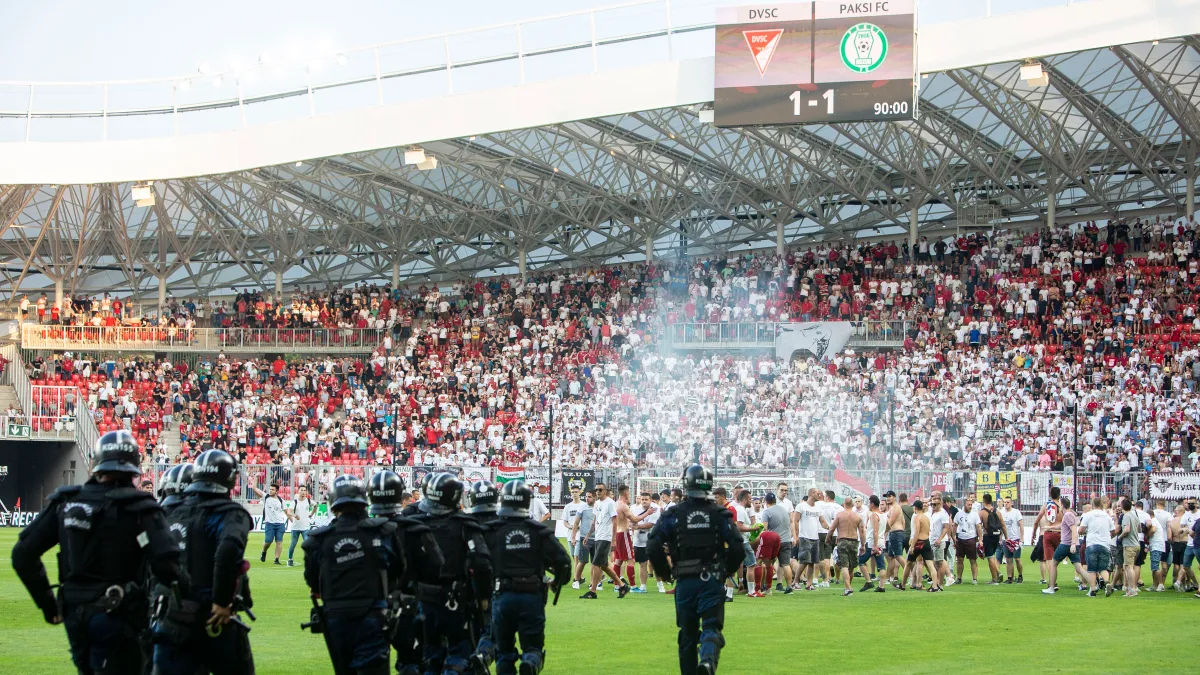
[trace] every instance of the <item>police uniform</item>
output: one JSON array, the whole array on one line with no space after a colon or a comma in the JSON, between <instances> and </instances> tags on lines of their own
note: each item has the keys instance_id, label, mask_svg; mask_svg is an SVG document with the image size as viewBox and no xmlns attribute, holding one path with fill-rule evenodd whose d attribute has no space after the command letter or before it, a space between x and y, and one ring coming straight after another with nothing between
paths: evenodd
<instances>
[{"instance_id":1,"label":"police uniform","mask_svg":"<svg viewBox=\"0 0 1200 675\"><path fill-rule=\"evenodd\" d=\"M464 495L464 512L476 520L482 530L489 552L494 551L494 541L491 537L490 526L499 519L496 513L498 508L499 492L496 485L490 481L483 480L475 482L466 488ZM476 644L475 650L470 659L470 664L476 675L488 675L491 664L495 662L495 644L491 628L491 613L480 611L474 618L472 634Z\"/></svg>"},{"instance_id":2,"label":"police uniform","mask_svg":"<svg viewBox=\"0 0 1200 675\"><path fill-rule=\"evenodd\" d=\"M398 597L399 616L395 619L395 627L390 638L392 646L396 652L396 670L399 675L421 675L423 659L423 621L416 598L418 582L435 583L445 561L430 529L422 523L399 514L399 506L405 487L403 479L394 472L385 470L373 474L368 484L368 496L371 503L369 514L373 517L385 518L396 525L404 547L405 572L397 581L392 590Z\"/></svg>"},{"instance_id":3,"label":"police uniform","mask_svg":"<svg viewBox=\"0 0 1200 675\"><path fill-rule=\"evenodd\" d=\"M422 512L416 519L430 528L446 561L435 583L418 583L418 599L424 620L424 647L425 673L430 674L465 673L473 647L471 636L472 615L483 599L489 597L492 581L492 570L487 547L478 524L474 519L458 510L463 491L462 483L451 474L443 473L432 477L425 486L420 504Z\"/></svg>"},{"instance_id":4,"label":"police uniform","mask_svg":"<svg viewBox=\"0 0 1200 675\"><path fill-rule=\"evenodd\" d=\"M146 564L161 578L175 581L180 577L179 550L162 511L152 494L135 489L131 480L140 474L140 453L135 439L126 431L107 432L99 440L91 479L85 485L64 487L53 494L48 505L21 534L12 551L12 566L49 623L64 623L73 661L80 674L117 675L142 672L143 655L138 636L147 624L148 600L144 585ZM52 593L41 556L56 545L61 547L58 555L60 588L58 602Z\"/></svg>"},{"instance_id":5,"label":"police uniform","mask_svg":"<svg viewBox=\"0 0 1200 675\"><path fill-rule=\"evenodd\" d=\"M336 675L387 675L390 669L388 660L390 619L388 598L392 587L405 571L404 549L397 526L386 519L368 517L366 486L360 478L344 475L334 480L331 507L336 515L330 525L313 530L303 544L305 555L304 577L311 591L323 601L326 643Z\"/></svg>"},{"instance_id":6,"label":"police uniform","mask_svg":"<svg viewBox=\"0 0 1200 675\"><path fill-rule=\"evenodd\" d=\"M184 491L191 482L192 464L174 465L163 474L158 494L160 504L168 517L184 500ZM139 635L139 642L142 649L145 675L151 675L153 668L153 634L148 625ZM160 596L162 588L157 589L153 574L146 567L143 574L146 591L150 597L151 607L161 602L166 602Z\"/></svg>"},{"instance_id":7,"label":"police uniform","mask_svg":"<svg viewBox=\"0 0 1200 675\"><path fill-rule=\"evenodd\" d=\"M530 519L529 514L532 493L523 481L512 481L503 485L498 519L490 523L489 532L495 577L495 594L493 598L491 627L497 650L496 675L515 675L519 664L521 675L538 675L544 664L546 585L543 578L548 568L555 576L554 585L559 588L570 577L570 558L556 537L553 528ZM519 635L521 652L518 658L517 643Z\"/></svg>"},{"instance_id":8,"label":"police uniform","mask_svg":"<svg viewBox=\"0 0 1200 675\"><path fill-rule=\"evenodd\" d=\"M230 609L232 614L252 608L244 555L252 520L245 508L230 499L230 492L237 478L237 461L223 450L207 450L199 456L193 466L193 481L184 491L185 499L169 516L170 527L179 537L183 566L191 582L176 589L165 589L161 579L157 587L163 600L155 609L153 623L155 641L154 662L156 675L191 675L210 672L233 675L248 675L255 672L247 628L240 619L208 626L212 606Z\"/></svg>"},{"instance_id":9,"label":"police uniform","mask_svg":"<svg viewBox=\"0 0 1200 675\"><path fill-rule=\"evenodd\" d=\"M648 555L657 575L668 580L673 576L677 580L675 590L680 669L681 675L711 675L715 673L724 639L722 635L725 600L724 579L737 571L743 559L742 538L734 524L731 512L709 500L713 481L713 474L699 465L692 465L685 470L682 481L688 498L663 514L649 534Z\"/></svg>"}]
</instances>

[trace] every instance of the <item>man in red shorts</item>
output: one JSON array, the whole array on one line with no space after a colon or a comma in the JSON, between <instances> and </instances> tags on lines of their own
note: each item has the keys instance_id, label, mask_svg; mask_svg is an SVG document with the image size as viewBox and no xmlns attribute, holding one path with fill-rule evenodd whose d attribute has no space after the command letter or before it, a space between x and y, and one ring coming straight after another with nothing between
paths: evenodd
<instances>
[{"instance_id":1,"label":"man in red shorts","mask_svg":"<svg viewBox=\"0 0 1200 675\"><path fill-rule=\"evenodd\" d=\"M755 566L752 578L755 582L758 591L749 594L748 597L766 597L761 589L766 589L770 594L774 568L774 564L779 555L781 546L781 539L778 534L769 530L764 530L758 536L755 546L755 557L757 562Z\"/></svg>"},{"instance_id":2,"label":"man in red shorts","mask_svg":"<svg viewBox=\"0 0 1200 675\"><path fill-rule=\"evenodd\" d=\"M1050 491L1050 498L1035 517L1031 539L1036 543L1039 529L1043 531L1042 584L1046 583L1048 569L1054 558L1055 551L1061 542L1061 523L1062 511L1060 504L1061 489L1057 486L1051 486Z\"/></svg>"},{"instance_id":3,"label":"man in red shorts","mask_svg":"<svg viewBox=\"0 0 1200 675\"><path fill-rule=\"evenodd\" d=\"M630 527L635 517L630 507L629 486L622 484L617 487L618 498L616 505L616 517L614 521L613 556L613 568L619 578L623 570L626 572L629 588L637 588L637 582L635 576L635 554L632 537L630 533Z\"/></svg>"}]
</instances>

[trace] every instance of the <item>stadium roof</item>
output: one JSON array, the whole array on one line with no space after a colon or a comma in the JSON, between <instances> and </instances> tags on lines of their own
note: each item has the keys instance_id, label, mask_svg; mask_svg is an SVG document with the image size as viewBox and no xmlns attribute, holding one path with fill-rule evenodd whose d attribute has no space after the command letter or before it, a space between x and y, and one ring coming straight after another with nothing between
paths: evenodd
<instances>
[{"instance_id":1,"label":"stadium roof","mask_svg":"<svg viewBox=\"0 0 1200 675\"><path fill-rule=\"evenodd\" d=\"M1048 191L1057 192L1059 221L1128 213L1181 213L1188 176L1194 181L1200 125L1200 38L1193 36L1087 49L1040 58L1051 79L1047 87L1030 87L1019 77L1020 60L935 71L921 81L919 117L915 122L719 129L697 120L698 105L677 105L420 143L439 164L426 172L403 163L404 145L204 176L156 181L154 207L135 208L128 183L0 185L0 277L15 299L25 292L51 291L60 278L68 291L91 293L137 288L152 297L162 276L176 295L223 293L234 286L271 287L279 274L288 288L393 278L449 280L479 274L516 272L522 253L530 268L643 260L648 246L658 255L698 255L773 245L781 223L787 243L906 233L914 206L923 232L936 232L962 221L1033 222L1045 219Z\"/></svg>"}]
</instances>

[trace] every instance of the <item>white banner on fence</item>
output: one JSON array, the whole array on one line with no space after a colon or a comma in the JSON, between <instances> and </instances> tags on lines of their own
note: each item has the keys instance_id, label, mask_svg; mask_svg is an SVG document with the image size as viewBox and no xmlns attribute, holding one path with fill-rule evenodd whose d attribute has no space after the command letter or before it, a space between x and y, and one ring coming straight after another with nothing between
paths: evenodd
<instances>
[{"instance_id":1,"label":"white banner on fence","mask_svg":"<svg viewBox=\"0 0 1200 675\"><path fill-rule=\"evenodd\" d=\"M776 358L789 359L798 350L803 350L811 354L819 360L828 357L833 357L845 348L851 336L852 326L849 322L811 322L779 324L776 340Z\"/></svg>"},{"instance_id":2,"label":"white banner on fence","mask_svg":"<svg viewBox=\"0 0 1200 675\"><path fill-rule=\"evenodd\" d=\"M1191 472L1189 473L1152 473L1150 480L1150 490L1152 498L1177 499L1193 497L1200 497L1200 472Z\"/></svg>"}]
</instances>

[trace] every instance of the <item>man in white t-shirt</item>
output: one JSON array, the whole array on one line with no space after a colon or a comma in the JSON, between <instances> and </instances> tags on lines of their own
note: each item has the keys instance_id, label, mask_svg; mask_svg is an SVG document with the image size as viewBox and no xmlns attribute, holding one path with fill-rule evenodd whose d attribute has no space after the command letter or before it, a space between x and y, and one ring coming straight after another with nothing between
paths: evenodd
<instances>
[{"instance_id":1,"label":"man in white t-shirt","mask_svg":"<svg viewBox=\"0 0 1200 675\"><path fill-rule=\"evenodd\" d=\"M637 502L631 510L632 516L631 522L634 559L638 569L639 586L633 592L646 593L649 560L647 550L648 534L661 515L661 509L653 503L649 492L644 492L639 495ZM661 579L658 583L659 593L665 593L666 589Z\"/></svg>"},{"instance_id":2,"label":"man in white t-shirt","mask_svg":"<svg viewBox=\"0 0 1200 675\"><path fill-rule=\"evenodd\" d=\"M1110 548L1113 544L1112 532L1115 528L1113 518L1104 510L1102 498L1096 496L1092 501L1092 509L1082 515L1077 528L1081 538L1086 537L1087 546L1085 550L1086 574L1089 586L1089 597L1095 597L1099 589L1108 583L1111 558Z\"/></svg>"},{"instance_id":3,"label":"man in white t-shirt","mask_svg":"<svg viewBox=\"0 0 1200 675\"><path fill-rule=\"evenodd\" d=\"M826 588L830 586L831 574L831 562L834 546L830 541L828 535L829 529L827 525L832 524L841 508L836 502L836 493L828 489L824 494L824 498L817 502L816 506L820 511L826 525L819 528L820 570L822 577L819 587Z\"/></svg>"},{"instance_id":4,"label":"man in white t-shirt","mask_svg":"<svg viewBox=\"0 0 1200 675\"><path fill-rule=\"evenodd\" d=\"M536 496L532 498L529 511L529 517L536 522L543 523L548 520L551 514L549 509L544 501Z\"/></svg>"},{"instance_id":5,"label":"man in white t-shirt","mask_svg":"<svg viewBox=\"0 0 1200 675\"><path fill-rule=\"evenodd\" d=\"M981 540L982 534L981 520L973 508L974 496L968 494L965 508L959 511L954 518L957 560L956 571L956 577L962 580L965 560L969 560L974 585L978 585L978 544Z\"/></svg>"},{"instance_id":6,"label":"man in white t-shirt","mask_svg":"<svg viewBox=\"0 0 1200 675\"><path fill-rule=\"evenodd\" d=\"M609 494L605 485L600 483L595 486L596 500L593 506L595 518L594 530L595 548L593 552L591 579L588 591L580 599L597 599L596 592L603 576L607 574L612 580L620 598L624 598L631 590L627 584L623 583L611 566L610 559L614 529L614 521L617 515L616 504Z\"/></svg>"},{"instance_id":7,"label":"man in white t-shirt","mask_svg":"<svg viewBox=\"0 0 1200 675\"><path fill-rule=\"evenodd\" d=\"M1007 561L1007 578L1004 583L1013 584L1014 561L1017 570L1016 583L1023 583L1023 566L1021 557L1023 537L1023 518L1019 510L1012 507L1012 498L1004 498L1000 512L1008 537L1007 541L1001 543L997 550L997 560L1001 562Z\"/></svg>"},{"instance_id":8,"label":"man in white t-shirt","mask_svg":"<svg viewBox=\"0 0 1200 675\"><path fill-rule=\"evenodd\" d=\"M264 543L259 560L264 563L271 543L275 544L274 564L280 565L280 556L282 552L283 539L287 524L287 517L282 499L278 493L278 484L272 482L268 491L264 492L253 485L249 486L263 501Z\"/></svg>"},{"instance_id":9,"label":"man in white t-shirt","mask_svg":"<svg viewBox=\"0 0 1200 675\"><path fill-rule=\"evenodd\" d=\"M587 506L580 498L581 486L571 485L569 491L572 499L563 506L561 519L556 522L556 537L565 538L569 540L569 550L572 560L572 570L575 570L576 558L576 537L573 532L573 526L580 513Z\"/></svg>"},{"instance_id":10,"label":"man in white t-shirt","mask_svg":"<svg viewBox=\"0 0 1200 675\"><path fill-rule=\"evenodd\" d=\"M1150 514L1153 521L1154 528L1150 534L1148 545L1152 572L1153 590L1157 592L1164 592L1167 567L1166 560L1168 545L1167 540L1169 532L1170 515L1165 509L1165 500L1159 499L1154 502L1154 509Z\"/></svg>"},{"instance_id":11,"label":"man in white t-shirt","mask_svg":"<svg viewBox=\"0 0 1200 675\"><path fill-rule=\"evenodd\" d=\"M298 488L297 495L285 509L285 514L291 525L291 537L288 554L288 567L294 566L293 554L298 541L305 539L308 531L312 528L311 517L317 512L317 506L309 496L306 487L302 486Z\"/></svg>"}]
</instances>

